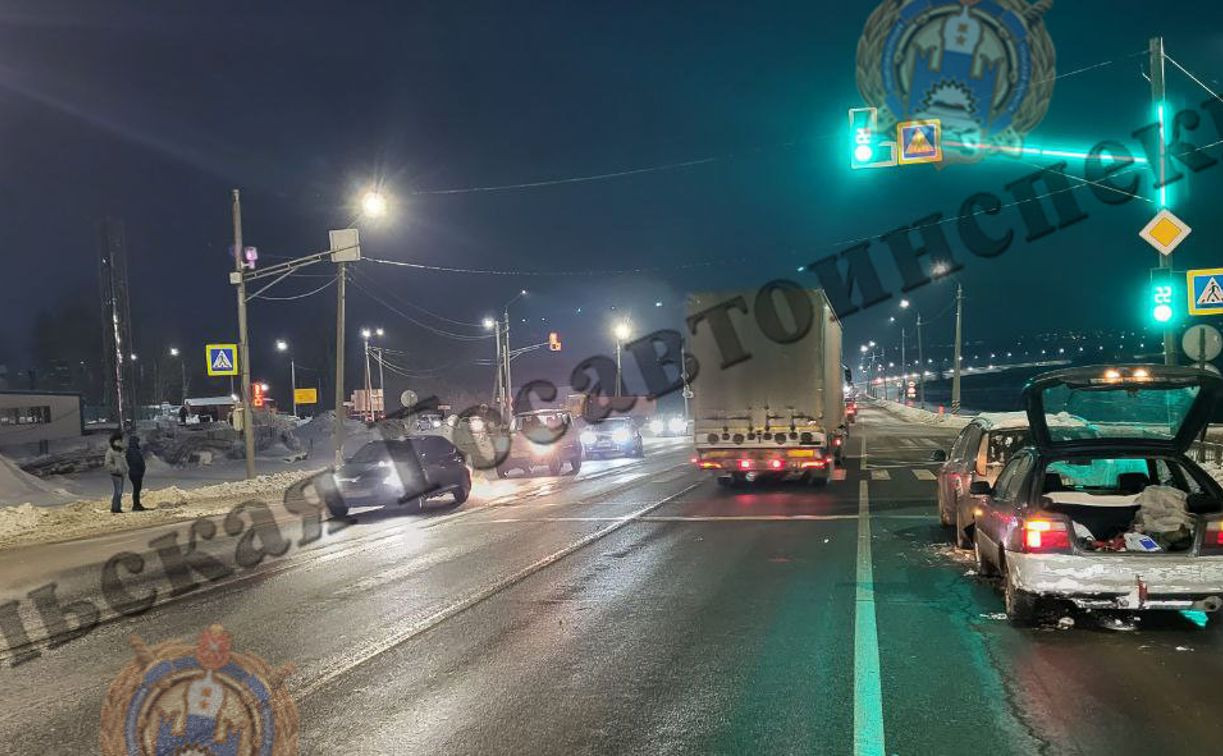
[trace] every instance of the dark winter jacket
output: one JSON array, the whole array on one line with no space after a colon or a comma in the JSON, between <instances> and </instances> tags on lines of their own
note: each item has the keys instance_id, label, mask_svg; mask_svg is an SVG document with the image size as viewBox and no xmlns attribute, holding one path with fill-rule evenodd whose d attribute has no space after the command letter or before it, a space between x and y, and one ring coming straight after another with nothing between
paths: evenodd
<instances>
[{"instance_id":1,"label":"dark winter jacket","mask_svg":"<svg viewBox=\"0 0 1223 756\"><path fill-rule=\"evenodd\" d=\"M137 438L132 438L126 450L126 460L129 470L130 477L143 477L146 469L146 465L142 449Z\"/></svg>"}]
</instances>

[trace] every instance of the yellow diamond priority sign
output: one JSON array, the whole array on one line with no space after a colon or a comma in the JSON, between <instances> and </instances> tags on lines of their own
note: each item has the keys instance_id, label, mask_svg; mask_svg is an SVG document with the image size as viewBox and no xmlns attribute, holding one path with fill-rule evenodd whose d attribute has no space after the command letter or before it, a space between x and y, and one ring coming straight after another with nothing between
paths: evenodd
<instances>
[{"instance_id":1,"label":"yellow diamond priority sign","mask_svg":"<svg viewBox=\"0 0 1223 756\"><path fill-rule=\"evenodd\" d=\"M1171 254L1192 231L1190 227L1167 209L1162 209L1146 226L1139 235L1164 256Z\"/></svg>"}]
</instances>

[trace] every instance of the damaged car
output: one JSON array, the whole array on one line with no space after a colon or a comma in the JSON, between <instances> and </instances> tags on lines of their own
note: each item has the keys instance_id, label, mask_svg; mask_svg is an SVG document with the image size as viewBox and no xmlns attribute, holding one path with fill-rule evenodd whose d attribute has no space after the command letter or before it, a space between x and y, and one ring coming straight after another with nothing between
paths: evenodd
<instances>
[{"instance_id":1,"label":"damaged car","mask_svg":"<svg viewBox=\"0 0 1223 756\"><path fill-rule=\"evenodd\" d=\"M1032 444L1014 454L994 481L974 480L968 493L977 498L971 526L979 574L1002 578L1007 618L1017 625L1032 624L1048 605L1064 601L1085 609L1204 611L1214 621L1223 602L1223 488L1186 454L1208 421L1223 387L1223 378L1199 369L1156 366L1069 368L1033 378L1023 390ZM1069 414L1084 424L1055 421Z\"/></svg>"}]
</instances>

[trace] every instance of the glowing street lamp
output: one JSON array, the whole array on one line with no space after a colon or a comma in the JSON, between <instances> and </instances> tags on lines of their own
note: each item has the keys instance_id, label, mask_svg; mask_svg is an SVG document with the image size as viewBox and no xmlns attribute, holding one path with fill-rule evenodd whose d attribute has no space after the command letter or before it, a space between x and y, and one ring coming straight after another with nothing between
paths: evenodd
<instances>
[{"instance_id":1,"label":"glowing street lamp","mask_svg":"<svg viewBox=\"0 0 1223 756\"><path fill-rule=\"evenodd\" d=\"M368 218L375 219L381 218L386 216L388 209L388 201L386 197L382 192L375 190L369 190L362 195L360 201L361 211L364 216Z\"/></svg>"}]
</instances>

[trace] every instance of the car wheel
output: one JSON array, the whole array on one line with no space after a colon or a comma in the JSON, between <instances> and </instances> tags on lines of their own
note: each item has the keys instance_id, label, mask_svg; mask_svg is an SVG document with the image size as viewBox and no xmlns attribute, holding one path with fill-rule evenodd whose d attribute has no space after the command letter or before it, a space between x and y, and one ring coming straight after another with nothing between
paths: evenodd
<instances>
[{"instance_id":1,"label":"car wheel","mask_svg":"<svg viewBox=\"0 0 1223 756\"><path fill-rule=\"evenodd\" d=\"M998 573L996 566L985 558L982 548L980 540L974 538L973 545L977 575L984 577L995 577Z\"/></svg>"},{"instance_id":2,"label":"car wheel","mask_svg":"<svg viewBox=\"0 0 1223 756\"><path fill-rule=\"evenodd\" d=\"M570 459L570 466L569 475L576 475L580 471L582 463L582 457L580 454Z\"/></svg>"},{"instance_id":3,"label":"car wheel","mask_svg":"<svg viewBox=\"0 0 1223 756\"><path fill-rule=\"evenodd\" d=\"M470 494L471 484L470 477L464 483L454 490L453 494L454 504L457 505L463 505L468 499Z\"/></svg>"},{"instance_id":4,"label":"car wheel","mask_svg":"<svg viewBox=\"0 0 1223 756\"><path fill-rule=\"evenodd\" d=\"M965 530L960 513L959 507L957 504L954 522L953 537L954 543L957 548L966 550L973 547L976 539L970 539Z\"/></svg>"},{"instance_id":5,"label":"car wheel","mask_svg":"<svg viewBox=\"0 0 1223 756\"><path fill-rule=\"evenodd\" d=\"M1025 627L1032 626L1035 622L1037 617L1038 601L1035 595L1019 590L1008 577L1005 581L1005 611L1008 619L1011 624L1018 627Z\"/></svg>"},{"instance_id":6,"label":"car wheel","mask_svg":"<svg viewBox=\"0 0 1223 756\"><path fill-rule=\"evenodd\" d=\"M561 474L562 466L562 461L557 457L548 463L548 468L551 475L558 476Z\"/></svg>"},{"instance_id":7,"label":"car wheel","mask_svg":"<svg viewBox=\"0 0 1223 756\"><path fill-rule=\"evenodd\" d=\"M716 478L716 480L718 485L724 487L733 487L735 483L732 477L724 476L720 476Z\"/></svg>"}]
</instances>

